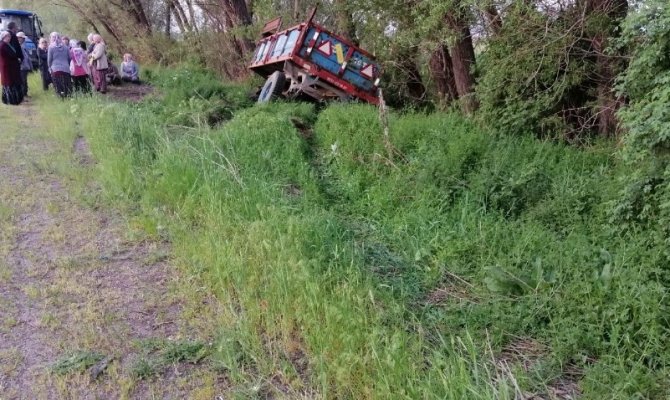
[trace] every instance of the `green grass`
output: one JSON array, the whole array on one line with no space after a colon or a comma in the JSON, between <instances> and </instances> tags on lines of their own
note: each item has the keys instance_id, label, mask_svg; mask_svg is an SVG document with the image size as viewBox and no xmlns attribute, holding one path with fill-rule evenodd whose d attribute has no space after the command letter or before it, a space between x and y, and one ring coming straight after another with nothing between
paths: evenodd
<instances>
[{"instance_id":1,"label":"green grass","mask_svg":"<svg viewBox=\"0 0 670 400\"><path fill-rule=\"evenodd\" d=\"M103 360L105 356L96 352L88 351L77 351L62 357L51 366L51 371L57 374L62 375L79 372L83 372Z\"/></svg>"},{"instance_id":2,"label":"green grass","mask_svg":"<svg viewBox=\"0 0 670 400\"><path fill-rule=\"evenodd\" d=\"M667 314L665 256L647 240L650 233L641 228L621 231L611 219L627 171L608 142L581 149L524 138L495 137L455 114L400 114L391 116L391 151L383 140L375 108L363 105L333 105L318 113L311 104L274 104L254 107L245 97L246 88L214 83L206 73L163 70L151 73L162 93L136 106L85 99L56 105L76 115L96 157L95 177L104 184L106 200L132 211L150 235L168 236L185 273L203 284L202 292L213 294L221 308L213 323L218 334L210 359L230 376L234 392L243 398L256 389L289 396L307 393L324 398L513 398L521 392L547 393L560 380L578 379L584 398L654 398L668 392ZM293 125L292 119L313 126L313 137L308 138ZM153 375L155 367L145 358L137 376ZM534 343L538 354L526 354L519 343Z\"/></svg>"},{"instance_id":3,"label":"green grass","mask_svg":"<svg viewBox=\"0 0 670 400\"><path fill-rule=\"evenodd\" d=\"M208 357L211 352L211 347L201 342L195 341L176 341L176 342L160 339L149 339L136 343L139 350L139 355L130 367L130 375L137 379L147 379L158 375L172 365L180 363L198 364Z\"/></svg>"}]
</instances>

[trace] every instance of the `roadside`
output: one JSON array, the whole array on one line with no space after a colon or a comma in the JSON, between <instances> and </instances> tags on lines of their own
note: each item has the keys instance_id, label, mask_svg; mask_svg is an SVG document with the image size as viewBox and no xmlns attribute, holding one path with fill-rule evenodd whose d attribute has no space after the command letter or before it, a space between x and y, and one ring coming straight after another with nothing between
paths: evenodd
<instances>
[{"instance_id":1,"label":"roadside","mask_svg":"<svg viewBox=\"0 0 670 400\"><path fill-rule=\"evenodd\" d=\"M85 197L74 193L71 179L63 171L82 171L95 165L83 137L69 144L43 134L44 127L36 115L54 98L37 98L17 108L0 108L3 130L0 140L0 399L103 398L213 398L218 394L215 389L225 387L225 379L206 362L210 344L180 318L184 309L194 315L194 308L178 289L180 277L170 258L170 244L144 234L117 211L109 209L95 201L95 185L86 182ZM126 97L133 98L142 95L134 92Z\"/></svg>"}]
</instances>

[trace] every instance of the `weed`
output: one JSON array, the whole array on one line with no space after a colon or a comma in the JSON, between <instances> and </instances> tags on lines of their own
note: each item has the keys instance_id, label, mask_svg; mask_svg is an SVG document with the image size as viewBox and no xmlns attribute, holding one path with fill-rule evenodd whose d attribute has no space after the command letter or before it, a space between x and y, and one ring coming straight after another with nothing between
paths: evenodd
<instances>
[{"instance_id":1,"label":"weed","mask_svg":"<svg viewBox=\"0 0 670 400\"><path fill-rule=\"evenodd\" d=\"M159 371L157 367L154 362L145 358L140 358L136 360L131 364L129 373L133 378L141 380L150 378L158 374Z\"/></svg>"},{"instance_id":2,"label":"weed","mask_svg":"<svg viewBox=\"0 0 670 400\"><path fill-rule=\"evenodd\" d=\"M140 355L134 362L130 368L130 375L138 379L146 379L157 375L171 365L182 363L197 364L201 362L211 354L211 348L202 342L194 341L173 341L158 339L154 338L140 341L136 344L140 351Z\"/></svg>"},{"instance_id":3,"label":"weed","mask_svg":"<svg viewBox=\"0 0 670 400\"><path fill-rule=\"evenodd\" d=\"M88 369L105 358L105 356L97 352L84 350L79 350L66 355L57 360L51 367L51 371L59 375L64 375L82 372Z\"/></svg>"}]
</instances>

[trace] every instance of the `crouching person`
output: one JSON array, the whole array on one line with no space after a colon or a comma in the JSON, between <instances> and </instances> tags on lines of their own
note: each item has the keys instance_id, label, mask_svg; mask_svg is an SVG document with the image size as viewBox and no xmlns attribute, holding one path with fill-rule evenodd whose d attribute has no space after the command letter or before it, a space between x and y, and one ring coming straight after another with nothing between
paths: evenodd
<instances>
[{"instance_id":1,"label":"crouching person","mask_svg":"<svg viewBox=\"0 0 670 400\"><path fill-rule=\"evenodd\" d=\"M139 66L134 60L132 54L126 53L123 57L123 61L121 65L121 79L126 82L130 82L136 84L140 84L139 75Z\"/></svg>"},{"instance_id":2,"label":"crouching person","mask_svg":"<svg viewBox=\"0 0 670 400\"><path fill-rule=\"evenodd\" d=\"M108 85L112 85L116 86L121 85L121 79L118 67L116 65L113 61L113 56L108 54L108 69L106 75L106 80Z\"/></svg>"}]
</instances>

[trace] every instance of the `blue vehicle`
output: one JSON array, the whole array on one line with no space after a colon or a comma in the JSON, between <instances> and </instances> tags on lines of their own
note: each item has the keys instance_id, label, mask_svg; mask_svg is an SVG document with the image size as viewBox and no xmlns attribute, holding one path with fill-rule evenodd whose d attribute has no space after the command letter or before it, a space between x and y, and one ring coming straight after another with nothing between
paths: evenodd
<instances>
[{"instance_id":1,"label":"blue vehicle","mask_svg":"<svg viewBox=\"0 0 670 400\"><path fill-rule=\"evenodd\" d=\"M14 21L17 25L19 30L25 33L27 37L24 45L30 54L31 60L35 69L38 67L39 59L36 44L43 35L42 30L42 24L37 14L29 11L8 9L0 9L0 30L6 30L9 23Z\"/></svg>"}]
</instances>

